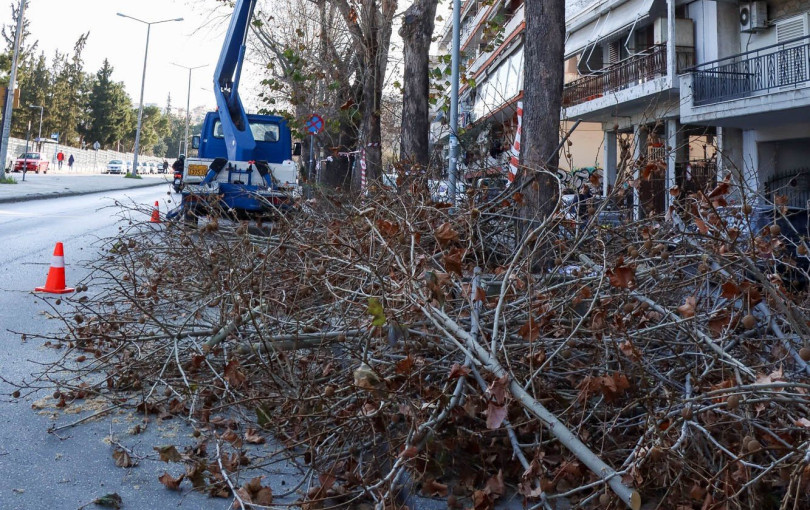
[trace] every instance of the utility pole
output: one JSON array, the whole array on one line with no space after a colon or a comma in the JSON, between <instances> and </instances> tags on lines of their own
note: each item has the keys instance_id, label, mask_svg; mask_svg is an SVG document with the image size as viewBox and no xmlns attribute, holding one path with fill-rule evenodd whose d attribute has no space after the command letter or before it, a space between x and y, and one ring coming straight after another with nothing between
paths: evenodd
<instances>
[{"instance_id":1,"label":"utility pole","mask_svg":"<svg viewBox=\"0 0 810 510\"><path fill-rule=\"evenodd\" d=\"M23 27L24 11L27 0L20 0L14 46L14 49L9 84L7 92L3 121L2 133L0 135L0 180L5 179L5 168L8 151L10 133L13 108L14 92L16 84L16 77L18 64L19 50L21 43Z\"/></svg>"},{"instance_id":2,"label":"utility pole","mask_svg":"<svg viewBox=\"0 0 810 510\"><path fill-rule=\"evenodd\" d=\"M457 138L458 129L459 75L460 45L460 27L461 5L460 0L453 0L453 32L452 36L451 85L450 116L450 131L449 142L450 146L449 159L449 188L448 192L451 198L451 204L456 205L457 192L458 136Z\"/></svg>"},{"instance_id":3,"label":"utility pole","mask_svg":"<svg viewBox=\"0 0 810 510\"><path fill-rule=\"evenodd\" d=\"M133 167L130 173L134 176L138 175L138 170L141 130L142 126L143 108L143 100L145 84L151 25L169 22L179 21L183 21L183 18L169 19L151 22L149 22L118 12L118 16L131 19L147 25L147 33L142 78L140 94L140 101L137 121L135 142L133 158Z\"/></svg>"},{"instance_id":4,"label":"utility pole","mask_svg":"<svg viewBox=\"0 0 810 510\"><path fill-rule=\"evenodd\" d=\"M183 153L187 157L189 157L189 149L188 145L189 135L190 113L190 101L191 79L191 74L193 70L201 68L207 67L207 64L194 67L189 67L174 63L172 64L176 66L188 70L188 80L187 103L186 113L185 132L185 136L182 144L179 144L179 151L178 156ZM185 152L183 152L183 147L185 148Z\"/></svg>"}]
</instances>

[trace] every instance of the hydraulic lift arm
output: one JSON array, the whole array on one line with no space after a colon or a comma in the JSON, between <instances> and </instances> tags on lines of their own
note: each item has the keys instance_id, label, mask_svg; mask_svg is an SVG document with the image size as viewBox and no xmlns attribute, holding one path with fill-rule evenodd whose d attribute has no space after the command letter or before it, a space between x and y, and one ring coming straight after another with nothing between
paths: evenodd
<instances>
[{"instance_id":1,"label":"hydraulic lift arm","mask_svg":"<svg viewBox=\"0 0 810 510\"><path fill-rule=\"evenodd\" d=\"M239 84L245 55L247 38L254 10L257 0L237 0L214 76L214 89L229 161L242 161L251 160L256 144L248 123L247 116L238 92Z\"/></svg>"}]
</instances>

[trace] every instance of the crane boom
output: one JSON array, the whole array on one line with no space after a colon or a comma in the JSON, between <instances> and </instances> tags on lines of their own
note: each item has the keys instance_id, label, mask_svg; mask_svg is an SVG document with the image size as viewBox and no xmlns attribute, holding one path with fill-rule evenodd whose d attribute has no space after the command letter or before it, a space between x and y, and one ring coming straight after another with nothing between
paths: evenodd
<instances>
[{"instance_id":1,"label":"crane boom","mask_svg":"<svg viewBox=\"0 0 810 510\"><path fill-rule=\"evenodd\" d=\"M228 157L232 161L242 161L251 160L256 143L250 129L246 112L242 103L238 90L245 55L248 32L257 0L237 0L215 72L214 77L214 89Z\"/></svg>"}]
</instances>

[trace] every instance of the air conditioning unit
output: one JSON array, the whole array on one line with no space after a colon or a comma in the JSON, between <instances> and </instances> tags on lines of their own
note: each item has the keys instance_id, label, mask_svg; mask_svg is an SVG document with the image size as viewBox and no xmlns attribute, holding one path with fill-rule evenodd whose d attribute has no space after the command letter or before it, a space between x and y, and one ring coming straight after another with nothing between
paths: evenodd
<instances>
[{"instance_id":1,"label":"air conditioning unit","mask_svg":"<svg viewBox=\"0 0 810 510\"><path fill-rule=\"evenodd\" d=\"M751 33L761 31L767 29L767 4L763 1L756 1L752 2L742 2L740 5L740 31L746 33Z\"/></svg>"}]
</instances>

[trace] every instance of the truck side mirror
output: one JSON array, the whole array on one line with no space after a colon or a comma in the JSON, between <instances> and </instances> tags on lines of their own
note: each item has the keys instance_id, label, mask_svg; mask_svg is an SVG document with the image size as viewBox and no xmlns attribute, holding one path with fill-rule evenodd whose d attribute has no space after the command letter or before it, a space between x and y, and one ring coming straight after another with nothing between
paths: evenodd
<instances>
[{"instance_id":1,"label":"truck side mirror","mask_svg":"<svg viewBox=\"0 0 810 510\"><path fill-rule=\"evenodd\" d=\"M302 144L299 142L297 142L293 144L293 156L300 156L302 151Z\"/></svg>"},{"instance_id":2,"label":"truck side mirror","mask_svg":"<svg viewBox=\"0 0 810 510\"><path fill-rule=\"evenodd\" d=\"M192 138L192 148L195 149L199 149L200 145L200 136L198 135L194 135Z\"/></svg>"}]
</instances>

